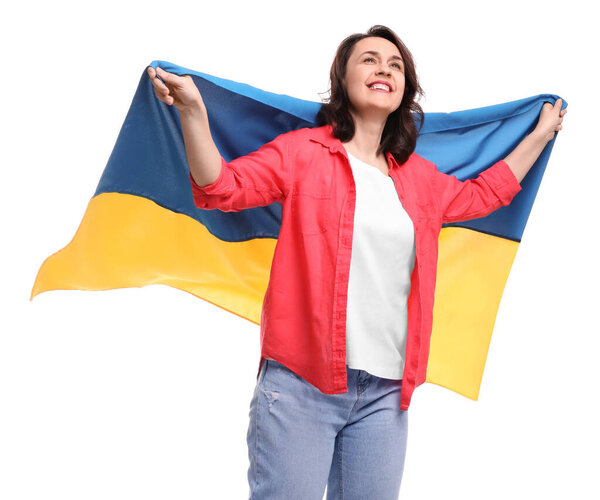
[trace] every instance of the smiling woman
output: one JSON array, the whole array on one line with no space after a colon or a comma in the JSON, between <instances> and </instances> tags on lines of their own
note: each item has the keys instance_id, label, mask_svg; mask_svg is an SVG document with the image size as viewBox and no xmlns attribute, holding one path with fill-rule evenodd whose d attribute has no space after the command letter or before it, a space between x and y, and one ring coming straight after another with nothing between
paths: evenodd
<instances>
[{"instance_id":1,"label":"smiling woman","mask_svg":"<svg viewBox=\"0 0 600 500\"><path fill-rule=\"evenodd\" d=\"M284 498L321 499L326 485L328 499L397 499L406 455L408 409L414 389L425 381L428 370L441 224L483 217L508 204L522 188L511 167L502 159L480 173L478 178L464 181L438 171L435 164L414 152L425 114L415 100L422 95L411 54L394 32L378 24L364 33L351 35L340 44L331 68L331 96L318 112L318 127L298 127L281 134L250 153L226 162L212 140L206 108L192 78L148 68L157 99L177 107L185 144L194 203L199 209L235 212L279 202L282 207L281 225L261 311L261 358L250 411L247 439L250 462L248 477L251 499ZM543 109L537 128L513 153L514 162L526 173L562 118L559 106ZM452 337L444 354L455 359Z\"/></svg>"}]
</instances>

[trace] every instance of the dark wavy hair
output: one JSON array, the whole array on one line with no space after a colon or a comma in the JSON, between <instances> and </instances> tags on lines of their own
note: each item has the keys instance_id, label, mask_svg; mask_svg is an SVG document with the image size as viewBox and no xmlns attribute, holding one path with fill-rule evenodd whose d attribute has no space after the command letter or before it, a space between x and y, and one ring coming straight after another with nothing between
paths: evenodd
<instances>
[{"instance_id":1,"label":"dark wavy hair","mask_svg":"<svg viewBox=\"0 0 600 500\"><path fill-rule=\"evenodd\" d=\"M397 35L390 29L381 25L374 25L365 33L356 33L349 36L339 45L330 71L330 96L323 103L317 115L318 126L330 124L333 130L333 135L343 142L348 142L355 134L355 125L349 110L350 103L346 89L343 84L342 80L345 75L348 60L355 44L362 39L369 37L379 37L389 40L398 48L404 63L405 86L402 101L398 109L393 112L388 116L382 135L382 139L377 151L377 155L390 151L399 164L403 164L415 149L417 137L423 125L424 114L420 105L415 101L425 94L419 84L414 61L411 53ZM415 119L419 122L418 131Z\"/></svg>"}]
</instances>

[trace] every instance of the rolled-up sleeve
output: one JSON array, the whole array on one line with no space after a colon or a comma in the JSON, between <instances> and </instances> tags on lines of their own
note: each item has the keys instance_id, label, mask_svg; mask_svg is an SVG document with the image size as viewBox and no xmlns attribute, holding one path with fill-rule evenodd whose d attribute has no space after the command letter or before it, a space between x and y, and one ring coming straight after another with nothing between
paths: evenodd
<instances>
[{"instance_id":1,"label":"rolled-up sleeve","mask_svg":"<svg viewBox=\"0 0 600 500\"><path fill-rule=\"evenodd\" d=\"M221 170L218 177L213 183L203 186L197 185L190 172L190 179L194 203L198 208L207 209L218 209L222 211L238 211L253 207L266 206L276 201L282 202L289 193L292 175L289 159L289 132L280 135L271 141L264 144L257 150L228 162L221 156Z\"/></svg>"},{"instance_id":2,"label":"rolled-up sleeve","mask_svg":"<svg viewBox=\"0 0 600 500\"><path fill-rule=\"evenodd\" d=\"M476 178L459 181L455 175L449 175L439 171L434 164L436 193L441 206L442 218L443 223L455 222L467 220L486 216L502 206L509 205L514 197L522 188L516 177L508 165L503 159L481 172Z\"/></svg>"}]
</instances>

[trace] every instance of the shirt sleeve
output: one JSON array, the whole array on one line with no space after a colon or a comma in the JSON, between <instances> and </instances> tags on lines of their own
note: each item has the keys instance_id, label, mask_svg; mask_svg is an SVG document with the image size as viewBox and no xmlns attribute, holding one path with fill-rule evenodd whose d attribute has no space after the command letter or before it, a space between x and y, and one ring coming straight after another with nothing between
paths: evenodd
<instances>
[{"instance_id":1,"label":"shirt sleeve","mask_svg":"<svg viewBox=\"0 0 600 500\"><path fill-rule=\"evenodd\" d=\"M522 188L516 177L508 165L503 159L496 163L479 174L477 178L461 181L454 175L449 175L439 171L434 164L436 192L440 201L442 214L442 223L457 222L486 216L502 206L509 205L514 197Z\"/></svg>"},{"instance_id":2,"label":"shirt sleeve","mask_svg":"<svg viewBox=\"0 0 600 500\"><path fill-rule=\"evenodd\" d=\"M194 203L198 208L207 209L218 209L225 212L240 211L249 208L268 205L276 201L282 202L289 193L292 175L289 159L289 133L284 133L252 152L228 162L221 155L221 170L219 176L213 183L203 186L197 185L190 172L190 179Z\"/></svg>"}]
</instances>

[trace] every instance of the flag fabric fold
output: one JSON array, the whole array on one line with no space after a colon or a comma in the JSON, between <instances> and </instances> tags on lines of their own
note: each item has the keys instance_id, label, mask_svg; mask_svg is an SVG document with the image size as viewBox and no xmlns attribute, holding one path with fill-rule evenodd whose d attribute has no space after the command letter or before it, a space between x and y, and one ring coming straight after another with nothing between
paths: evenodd
<instances>
[{"instance_id":1,"label":"flag fabric fold","mask_svg":"<svg viewBox=\"0 0 600 500\"><path fill-rule=\"evenodd\" d=\"M66 247L47 258L40 268L30 296L57 289L100 290L161 284L184 290L259 325L262 302L267 287L272 258L281 222L281 205L277 203L236 212L197 209L193 202L187 160L177 109L156 99L148 73L144 71L109 160L73 239ZM500 299L554 143L552 139L521 183L522 191L510 205L487 216L473 220L443 224L440 236L433 326L426 380L477 400ZM440 171L465 179L472 178L512 151L535 127L543 102L554 103L560 96L543 94L492 106L449 113L426 113L423 128L417 142L416 153L435 163ZM269 92L155 59L150 65L180 75L191 75L205 102L214 141L226 162L253 151L282 133L304 127L314 127L321 104Z\"/></svg>"}]
</instances>

